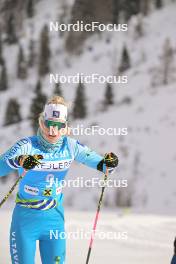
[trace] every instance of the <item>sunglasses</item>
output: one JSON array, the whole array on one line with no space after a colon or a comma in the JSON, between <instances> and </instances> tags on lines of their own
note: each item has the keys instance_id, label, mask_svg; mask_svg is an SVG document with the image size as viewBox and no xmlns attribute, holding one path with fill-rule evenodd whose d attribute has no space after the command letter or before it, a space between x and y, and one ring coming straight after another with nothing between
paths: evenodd
<instances>
[{"instance_id":1,"label":"sunglasses","mask_svg":"<svg viewBox=\"0 0 176 264\"><path fill-rule=\"evenodd\" d=\"M48 128L52 126L55 127L57 127L59 130L66 127L66 123L59 122L50 120L45 120L45 122L44 122L46 127Z\"/></svg>"}]
</instances>

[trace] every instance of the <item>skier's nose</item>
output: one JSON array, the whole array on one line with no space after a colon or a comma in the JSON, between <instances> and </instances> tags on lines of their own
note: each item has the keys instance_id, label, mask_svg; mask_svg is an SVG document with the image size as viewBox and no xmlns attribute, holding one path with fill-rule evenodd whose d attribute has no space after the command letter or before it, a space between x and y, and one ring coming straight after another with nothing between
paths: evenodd
<instances>
[{"instance_id":1,"label":"skier's nose","mask_svg":"<svg viewBox=\"0 0 176 264\"><path fill-rule=\"evenodd\" d=\"M50 126L49 129L49 135L55 137L53 136L58 136L58 127L56 126Z\"/></svg>"}]
</instances>

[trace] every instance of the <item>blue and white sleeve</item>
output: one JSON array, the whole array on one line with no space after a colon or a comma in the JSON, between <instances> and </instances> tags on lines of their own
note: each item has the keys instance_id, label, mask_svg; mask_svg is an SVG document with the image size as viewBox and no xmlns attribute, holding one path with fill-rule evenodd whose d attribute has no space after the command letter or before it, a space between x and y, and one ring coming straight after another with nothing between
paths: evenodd
<instances>
[{"instance_id":1,"label":"blue and white sleeve","mask_svg":"<svg viewBox=\"0 0 176 264\"><path fill-rule=\"evenodd\" d=\"M18 170L20 166L19 166L17 158L18 156L23 155L28 151L29 151L31 145L30 142L31 141L27 138L25 138L18 141L8 150L4 153L5 154L0 155L0 177L8 174L15 170Z\"/></svg>"},{"instance_id":2,"label":"blue and white sleeve","mask_svg":"<svg viewBox=\"0 0 176 264\"><path fill-rule=\"evenodd\" d=\"M76 161L85 165L92 168L97 169L97 166L102 159L104 157L98 154L97 153L86 146L80 143L80 142L73 139L70 140L72 140L71 147L73 151L73 156ZM104 165L103 171L104 173L106 169Z\"/></svg>"}]
</instances>

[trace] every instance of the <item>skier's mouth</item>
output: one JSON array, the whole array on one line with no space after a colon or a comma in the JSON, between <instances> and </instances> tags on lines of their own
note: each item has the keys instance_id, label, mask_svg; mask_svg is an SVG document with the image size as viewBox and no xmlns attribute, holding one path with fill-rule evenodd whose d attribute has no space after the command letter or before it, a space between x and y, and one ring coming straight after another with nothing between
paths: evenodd
<instances>
[{"instance_id":1,"label":"skier's mouth","mask_svg":"<svg viewBox=\"0 0 176 264\"><path fill-rule=\"evenodd\" d=\"M48 137L51 138L55 138L59 135L50 135L49 133Z\"/></svg>"}]
</instances>

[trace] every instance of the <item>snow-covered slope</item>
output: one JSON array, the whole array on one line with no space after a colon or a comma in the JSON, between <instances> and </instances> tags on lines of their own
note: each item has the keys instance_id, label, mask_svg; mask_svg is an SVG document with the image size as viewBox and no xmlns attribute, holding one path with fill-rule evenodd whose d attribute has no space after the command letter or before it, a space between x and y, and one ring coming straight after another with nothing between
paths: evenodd
<instances>
[{"instance_id":1,"label":"snow-covered slope","mask_svg":"<svg viewBox=\"0 0 176 264\"><path fill-rule=\"evenodd\" d=\"M176 31L175 27L176 21L176 3L171 3L159 11L154 12L144 19L144 36L138 39L134 39L134 26L136 17L132 19L127 33L118 33L104 34L100 37L94 35L86 42L83 54L78 57L71 56L64 52L63 40L59 38L58 33L50 32L50 43L52 50L51 68L53 72L65 75L72 75L78 72L87 75L93 73L98 73L106 76L114 74L119 64L123 44L126 43L131 57L132 68L124 74L128 76L128 84L114 85L115 105L111 107L105 112L100 112L100 106L106 88L101 84L86 84L87 103L89 115L84 121L73 122L71 126L75 126L79 123L86 127L96 123L101 127L128 128L128 136L79 136L80 141L88 145L102 154L108 151L113 151L119 154L120 164L118 171L111 177L122 179L128 179L128 188L120 192L122 196L127 194L132 202L134 209L149 212L166 212L175 213L175 182L174 174L176 167L176 151L174 147L174 140L176 129L176 123L175 119L176 113L176 95L175 82L165 86L152 87L153 67L160 67L160 59L165 39L169 38L175 50L176 47L175 38ZM11 78L10 81L11 89L1 95L1 102L0 109L1 117L0 122L3 122L5 107L8 97L17 97L22 106L22 112L24 120L29 114L29 106L34 95L33 91L37 78L36 68L30 71L28 79L24 81L20 81L15 78L15 66L17 47L5 47L5 53ZM65 190L66 196L66 203L74 207L83 209L94 208L99 192L97 188L91 190L74 188ZM37 13L33 20L33 38L38 42L41 26L51 20L57 19L59 7L58 1L52 1L53 8L48 9L47 1L42 0L37 7ZM2 152L19 138L32 133L29 122L25 120L20 125L1 128L0 136L1 144L0 152ZM78 176L91 177L100 176L100 174L75 163L67 178L74 178ZM75 96L75 84L62 84L64 96L67 100L72 102ZM110 206L115 206L115 200L118 196L119 188L108 188L106 195L106 203ZM26 20L24 28L25 35L20 39L23 46L27 48L30 37L30 28L31 20ZM49 76L43 80L43 90L49 97L54 89L49 82ZM132 100L130 104L121 103L126 96ZM6 185L8 190L9 181ZM4 194L5 186L2 187ZM91 51L87 47L92 47ZM110 42L105 41L109 38Z\"/></svg>"},{"instance_id":2,"label":"snow-covered slope","mask_svg":"<svg viewBox=\"0 0 176 264\"><path fill-rule=\"evenodd\" d=\"M113 213L102 212L101 218L99 222L97 234L101 235L102 234L108 235L108 231L116 236L116 240L108 239L103 239L102 236L97 236L94 242L91 257L91 264L100 263L104 264L108 262L112 263L135 264L141 264L141 262L145 264L154 264L159 263L161 264L170 263L173 252L173 239L175 232L175 225L176 221L175 217L168 217L164 216L160 217L152 215L128 215L120 217ZM88 239L81 239L80 234L89 236L92 226L93 213L82 212L69 212L66 212L66 235L75 234L75 239L72 238L67 240L67 264L72 264L74 259L75 263L81 264L85 262L89 241ZM10 223L10 218L11 214L7 211L0 211L1 219L5 219L1 223L0 229L1 235L1 247L0 262L3 263L10 264L10 256L8 246L8 231ZM37 264L41 263L39 253L37 250L36 258Z\"/></svg>"}]
</instances>

